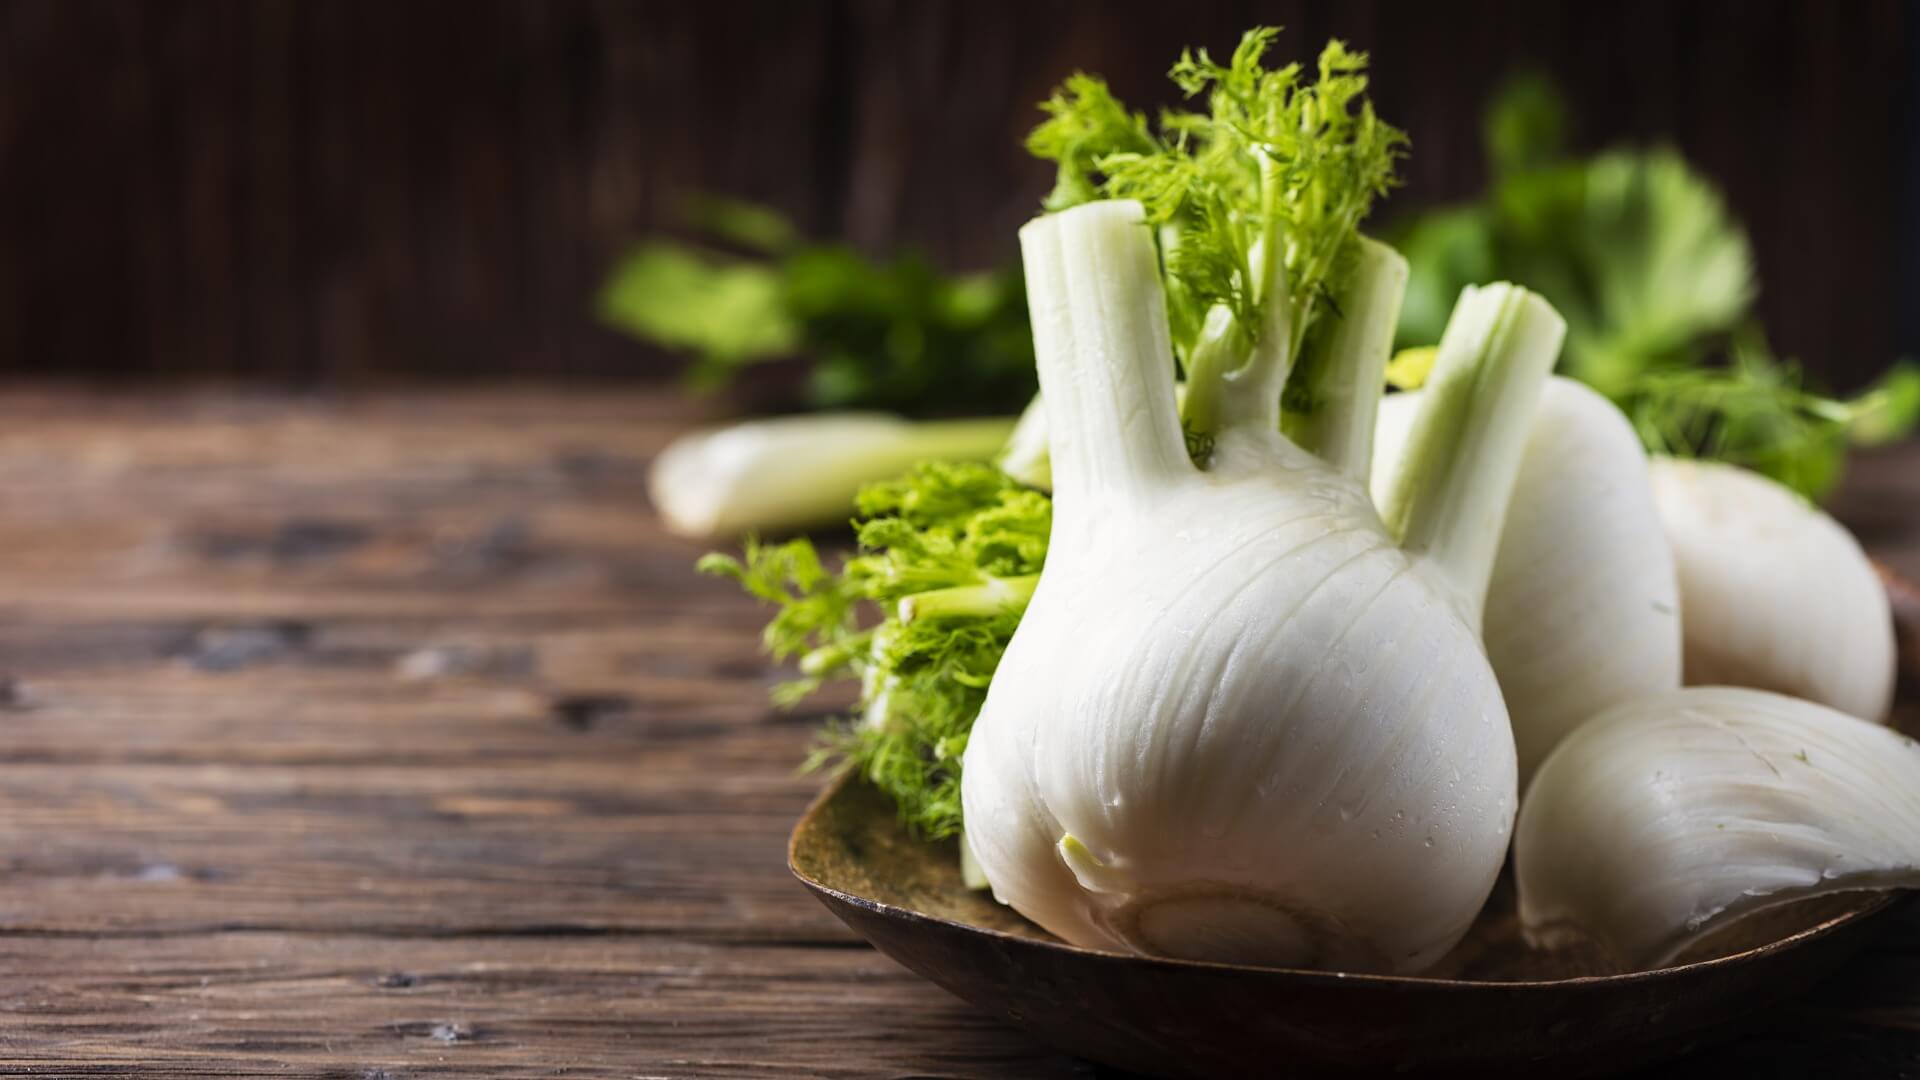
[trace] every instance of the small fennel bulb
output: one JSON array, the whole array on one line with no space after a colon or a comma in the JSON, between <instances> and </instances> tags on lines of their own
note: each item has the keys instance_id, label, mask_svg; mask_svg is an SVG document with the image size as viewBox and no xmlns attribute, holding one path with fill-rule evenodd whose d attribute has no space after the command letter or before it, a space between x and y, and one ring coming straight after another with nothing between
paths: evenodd
<instances>
[{"instance_id":1,"label":"small fennel bulb","mask_svg":"<svg viewBox=\"0 0 1920 1080\"><path fill-rule=\"evenodd\" d=\"M1632 701L1591 720L1563 741L1543 765L1527 792L1514 840L1520 916L1531 937L1547 942L1581 935L1597 941L1635 968L1659 966L1717 927L1760 908L1815 895L1860 889L1920 886L1920 745L1897 733L1816 704L1758 690L1701 686Z\"/></svg>"},{"instance_id":2,"label":"small fennel bulb","mask_svg":"<svg viewBox=\"0 0 1920 1080\"><path fill-rule=\"evenodd\" d=\"M1662 532L1648 478L1648 460L1627 418L1608 400L1582 383L1555 375L1543 389L1500 540L1486 602L1484 642L1512 718L1522 787L1555 744L1583 720L1627 700L1679 687L1681 668L1681 622L1673 555ZM1389 396L1381 402L1373 480L1376 496L1384 495L1422 394L1415 392Z\"/></svg>"},{"instance_id":3,"label":"small fennel bulb","mask_svg":"<svg viewBox=\"0 0 1920 1080\"><path fill-rule=\"evenodd\" d=\"M1817 702L1866 720L1883 721L1890 707L1895 680L1896 654L1890 609L1884 588L1855 538L1821 509L1768 478L1727 464L1663 458L1653 463L1653 491L1676 561L1681 599L1685 681L1691 685L1735 685L1770 690Z\"/></svg>"},{"instance_id":4,"label":"small fennel bulb","mask_svg":"<svg viewBox=\"0 0 1920 1080\"><path fill-rule=\"evenodd\" d=\"M1509 285L1467 291L1444 340L1429 405L1409 442L1422 452L1387 507L1406 547L1396 543L1355 478L1302 450L1279 433L1279 395L1288 367L1285 304L1264 309L1275 322L1218 395L1209 469L1195 467L1175 407L1166 307L1151 233L1137 202L1095 202L1038 219L1021 230L1056 490L1050 560L996 673L971 736L961 783L968 844L998 898L1075 944L1192 958L1406 972L1432 963L1462 936L1484 902L1504 858L1516 801L1513 743L1500 693L1477 640L1478 608L1534 399L1555 357L1565 325L1539 298ZM1356 392L1351 407L1374 411L1374 400Z\"/></svg>"},{"instance_id":5,"label":"small fennel bulb","mask_svg":"<svg viewBox=\"0 0 1920 1080\"><path fill-rule=\"evenodd\" d=\"M665 448L654 461L648 477L649 496L669 531L692 538L714 539L761 531L785 531L846 522L862 485L892 479L922 460L988 461L998 452L1015 425L1011 418L919 422L880 413L824 413L752 420L684 435Z\"/></svg>"}]
</instances>

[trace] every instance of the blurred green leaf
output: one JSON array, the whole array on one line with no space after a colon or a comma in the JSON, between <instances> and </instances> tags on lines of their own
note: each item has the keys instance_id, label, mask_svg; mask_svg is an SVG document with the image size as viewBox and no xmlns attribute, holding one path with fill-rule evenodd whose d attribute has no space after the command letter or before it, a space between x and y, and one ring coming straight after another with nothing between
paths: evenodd
<instances>
[{"instance_id":1,"label":"blurred green leaf","mask_svg":"<svg viewBox=\"0 0 1920 1080\"><path fill-rule=\"evenodd\" d=\"M598 308L602 320L635 336L672 349L695 353L699 358L696 375L707 380L721 379L743 364L792 354L801 341L801 327L789 314L783 299L784 284L778 271L764 264L729 261L680 245L656 241L641 247L618 263L599 295Z\"/></svg>"},{"instance_id":2,"label":"blurred green leaf","mask_svg":"<svg viewBox=\"0 0 1920 1080\"><path fill-rule=\"evenodd\" d=\"M1538 72L1524 72L1510 79L1488 108L1483 121L1483 137L1489 161L1497 175L1541 168L1563 156L1569 126L1567 106L1556 85Z\"/></svg>"},{"instance_id":3,"label":"blurred green leaf","mask_svg":"<svg viewBox=\"0 0 1920 1080\"><path fill-rule=\"evenodd\" d=\"M1478 206L1439 209L1422 215L1395 238L1395 245L1410 264L1410 275L1396 335L1396 347L1405 349L1436 345L1461 289L1467 284L1493 280L1495 260L1490 213Z\"/></svg>"},{"instance_id":4,"label":"blurred green leaf","mask_svg":"<svg viewBox=\"0 0 1920 1080\"><path fill-rule=\"evenodd\" d=\"M1854 401L1855 413L1850 419L1848 430L1853 441L1862 445L1880 445L1900 439L1911 433L1920 421L1920 366L1904 359L1883 375L1876 384Z\"/></svg>"},{"instance_id":5,"label":"blurred green leaf","mask_svg":"<svg viewBox=\"0 0 1920 1080\"><path fill-rule=\"evenodd\" d=\"M1496 279L1512 280L1542 294L1569 324L1560 370L1593 386L1627 411L1649 448L1661 453L1711 457L1753 468L1813 497L1836 484L1849 444L1887 441L1909 433L1920 419L1920 370L1902 364L1857 399L1835 400L1806 387L1797 363L1774 356L1750 316L1757 289L1750 242L1716 188L1670 149L1614 150L1583 159L1565 157L1567 109L1550 84L1536 75L1510 81L1489 105L1484 129L1493 184L1478 202L1427 211L1394 234L1412 269L1396 345L1404 349L1437 343L1457 295L1466 285Z\"/></svg>"},{"instance_id":6,"label":"blurred green leaf","mask_svg":"<svg viewBox=\"0 0 1920 1080\"><path fill-rule=\"evenodd\" d=\"M749 203L705 198L695 219L722 241L772 254L763 260L731 259L664 242L648 243L619 264L602 294L600 308L605 321L643 340L696 355L692 375L697 385L722 385L748 362L796 356L809 366L802 405L812 408L875 408L913 415L1012 412L1021 408L1037 389L1021 276L1014 270L947 276L913 253L878 261L844 246L804 243L780 215Z\"/></svg>"},{"instance_id":7,"label":"blurred green leaf","mask_svg":"<svg viewBox=\"0 0 1920 1080\"><path fill-rule=\"evenodd\" d=\"M1728 332L1745 318L1756 292L1752 253L1744 230L1732 219L1717 191L1669 150L1646 153L1613 152L1593 159L1585 171L1585 202L1573 240L1577 247L1577 269L1589 281L1589 305L1580 324L1569 321L1567 360L1570 372L1611 396L1622 392L1640 372L1695 361L1703 338Z\"/></svg>"},{"instance_id":8,"label":"blurred green leaf","mask_svg":"<svg viewBox=\"0 0 1920 1080\"><path fill-rule=\"evenodd\" d=\"M788 219L769 207L747 201L707 195L692 199L687 208L687 219L695 228L721 241L764 254L780 254L796 246L802 237Z\"/></svg>"}]
</instances>

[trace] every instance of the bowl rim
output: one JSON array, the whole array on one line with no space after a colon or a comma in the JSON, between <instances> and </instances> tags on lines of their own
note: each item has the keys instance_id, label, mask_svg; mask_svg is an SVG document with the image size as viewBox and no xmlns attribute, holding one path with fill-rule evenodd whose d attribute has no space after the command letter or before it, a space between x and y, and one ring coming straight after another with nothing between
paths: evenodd
<instances>
[{"instance_id":1,"label":"bowl rim","mask_svg":"<svg viewBox=\"0 0 1920 1080\"><path fill-rule=\"evenodd\" d=\"M1694 976L1752 963L1904 906L1916 894L1902 890L1874 889L1851 890L1865 899L1862 905L1765 944L1718 957L1626 973L1580 976L1560 979L1488 980L1319 970L1179 959L1081 947L1053 938L1026 937L926 913L847 892L825 883L802 870L796 858L801 837L818 812L847 785L859 781L857 770L849 766L839 769L810 801L788 836L787 868L800 883L820 895L883 917L991 938L1020 947L1029 947L1109 962L1125 962L1165 970L1198 971L1281 978L1314 984L1463 992L1615 989Z\"/></svg>"}]
</instances>

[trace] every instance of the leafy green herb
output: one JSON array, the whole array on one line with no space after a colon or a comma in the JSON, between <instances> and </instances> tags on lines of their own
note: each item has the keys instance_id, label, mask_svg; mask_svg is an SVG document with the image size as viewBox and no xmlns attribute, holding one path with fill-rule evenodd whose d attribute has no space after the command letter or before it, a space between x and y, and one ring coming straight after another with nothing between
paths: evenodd
<instances>
[{"instance_id":1,"label":"leafy green herb","mask_svg":"<svg viewBox=\"0 0 1920 1080\"><path fill-rule=\"evenodd\" d=\"M723 243L757 253L750 257L660 239L644 244L614 267L597 302L602 320L642 340L696 357L688 375L694 386L709 389L725 385L751 364L803 357L810 366L803 405L813 408L876 408L913 415L1013 412L1033 396L1035 380L1023 289L1017 269L956 276L943 275L916 254L878 262L843 246L804 244L790 224L771 210L748 203L709 199L695 205L692 217L702 229Z\"/></svg>"},{"instance_id":2,"label":"leafy green herb","mask_svg":"<svg viewBox=\"0 0 1920 1080\"><path fill-rule=\"evenodd\" d=\"M835 573L825 568L812 544L804 538L773 546L750 542L741 560L717 554L702 559L699 569L735 578L752 594L780 608L765 630L765 644L777 658L799 657L800 678L776 689L776 701L790 707L832 680L858 679L862 687L862 715L833 727L812 764L848 761L899 804L902 819L919 835L936 838L954 834L960 826L959 777L967 737L991 678L1044 562L1051 519L1051 501L987 465L926 463L896 481L868 486L858 497L856 528L859 551Z\"/></svg>"},{"instance_id":3,"label":"leafy green herb","mask_svg":"<svg viewBox=\"0 0 1920 1080\"><path fill-rule=\"evenodd\" d=\"M1025 146L1034 156L1058 163L1056 185L1043 202L1046 211L1057 211L1100 198L1101 160L1117 153L1152 153L1160 146L1149 131L1145 114L1129 111L1113 97L1104 79L1076 72L1040 107L1050 118L1030 133Z\"/></svg>"},{"instance_id":4,"label":"leafy green herb","mask_svg":"<svg viewBox=\"0 0 1920 1080\"><path fill-rule=\"evenodd\" d=\"M1804 390L1798 365L1773 358L1757 339L1736 342L1728 365L1659 371L1646 374L1626 397L1626 407L1643 441L1652 452L1725 461L1771 476L1796 491L1815 497L1837 484L1849 445L1881 443L1909 432L1920 417L1920 368L1904 363L1895 366L1874 386L1852 399L1837 400Z\"/></svg>"},{"instance_id":5,"label":"leafy green herb","mask_svg":"<svg viewBox=\"0 0 1920 1080\"><path fill-rule=\"evenodd\" d=\"M1543 294L1569 322L1562 371L1593 386L1630 413L1652 451L1721 459L1758 470L1812 497L1823 493L1836 481L1849 444L1898 437L1920 416L1918 375L1893 373L1881 387L1849 402L1824 397L1806 386L1796 365L1773 357L1753 323L1752 304L1757 289L1749 240L1715 188L1670 150L1611 151L1583 160L1565 156L1567 108L1550 83L1532 75L1512 81L1490 106L1484 131L1494 182L1479 202L1427 212L1407 225L1397 243L1413 267L1397 342L1403 349L1437 342L1454 299L1466 284L1497 278L1511 279Z\"/></svg>"},{"instance_id":6,"label":"leafy green herb","mask_svg":"<svg viewBox=\"0 0 1920 1080\"><path fill-rule=\"evenodd\" d=\"M1305 385L1312 364L1301 348L1320 315L1371 202L1390 188L1406 137L1376 116L1365 98L1367 57L1333 40L1310 71L1295 63L1270 68L1265 61L1279 31L1263 27L1245 34L1227 63L1216 62L1205 50L1184 52L1169 75L1189 98L1205 96L1205 112L1168 110L1151 130L1141 114L1128 111L1097 78L1076 74L1043 107L1048 117L1027 140L1030 151L1058 165L1058 180L1045 205L1054 211L1099 197L1140 200L1161 244L1174 348L1189 385L1183 417L1197 460L1212 436L1216 382L1246 365L1273 317L1284 313L1287 341L1271 343ZM1310 392L1295 399L1310 404Z\"/></svg>"}]
</instances>

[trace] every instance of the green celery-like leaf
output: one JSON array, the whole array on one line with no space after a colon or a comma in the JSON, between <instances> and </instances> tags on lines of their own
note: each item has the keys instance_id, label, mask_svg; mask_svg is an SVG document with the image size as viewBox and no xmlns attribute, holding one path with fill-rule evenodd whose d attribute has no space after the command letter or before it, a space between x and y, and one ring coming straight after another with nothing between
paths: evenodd
<instances>
[{"instance_id":1,"label":"green celery-like leaf","mask_svg":"<svg viewBox=\"0 0 1920 1080\"><path fill-rule=\"evenodd\" d=\"M1543 295L1569 322L1562 370L1619 400L1644 373L1699 363L1705 352L1745 321L1756 289L1750 244L1716 189L1670 150L1616 151L1583 160L1563 159L1565 105L1549 84L1535 75L1512 80L1491 103L1484 128L1495 182L1483 201L1434 211L1415 219L1398 237L1413 271L1397 344L1402 348L1435 343L1454 299L1465 285L1495 277L1513 280Z\"/></svg>"},{"instance_id":2,"label":"green celery-like leaf","mask_svg":"<svg viewBox=\"0 0 1920 1080\"><path fill-rule=\"evenodd\" d=\"M1508 84L1490 106L1484 127L1494 184L1482 201L1421 214L1396 235L1413 271L1396 342L1402 350L1436 342L1459 289L1476 281L1505 277L1543 294L1567 320L1568 335L1560 369L1605 393L1632 416L1646 445L1655 452L1717 458L1760 471L1813 498L1836 484L1848 447L1902 437L1920 420L1920 369L1901 364L1856 399L1833 399L1805 386L1798 365L1775 357L1750 322L1756 287L1750 242L1716 189L1671 150L1612 151L1585 159L1565 158L1566 106L1545 80L1524 76Z\"/></svg>"},{"instance_id":3,"label":"green celery-like leaf","mask_svg":"<svg viewBox=\"0 0 1920 1080\"><path fill-rule=\"evenodd\" d=\"M1641 372L1685 362L1700 338L1724 331L1743 319L1756 292L1752 253L1744 231L1734 222L1718 192L1670 150L1643 154L1616 152L1597 157L1585 170L1585 200L1575 237L1591 289L1590 320L1579 326L1569 317L1567 356L1570 371L1607 393L1616 393Z\"/></svg>"},{"instance_id":4,"label":"green celery-like leaf","mask_svg":"<svg viewBox=\"0 0 1920 1080\"><path fill-rule=\"evenodd\" d=\"M669 242L653 242L639 248L619 263L598 295L598 310L602 320L643 340L671 349L693 352L701 358L697 377L713 382L742 365L792 354L800 343L802 330L783 300L784 286L779 271L762 264L735 261Z\"/></svg>"}]
</instances>

